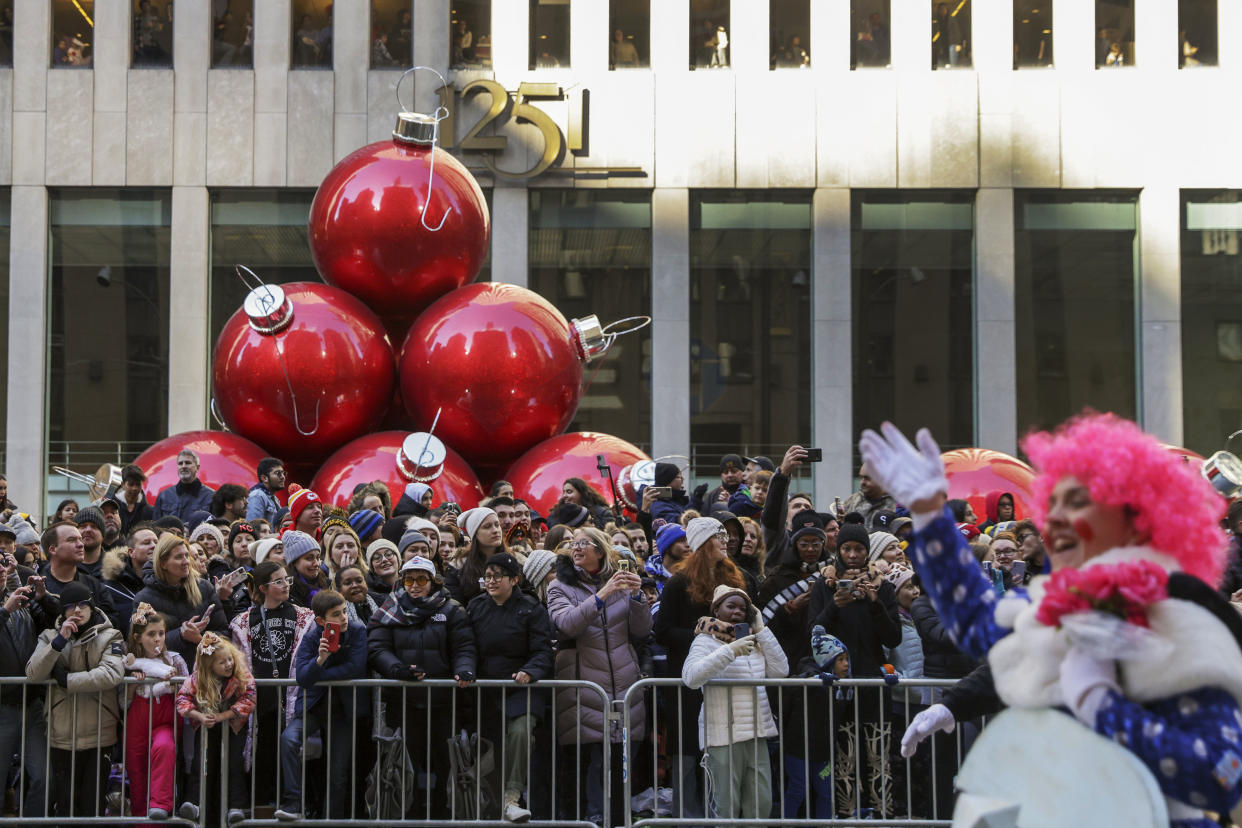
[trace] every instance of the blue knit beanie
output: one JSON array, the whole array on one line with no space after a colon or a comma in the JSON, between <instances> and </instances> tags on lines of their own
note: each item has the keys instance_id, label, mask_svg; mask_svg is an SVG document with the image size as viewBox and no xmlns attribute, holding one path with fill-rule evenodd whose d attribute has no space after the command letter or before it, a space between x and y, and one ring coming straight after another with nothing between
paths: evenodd
<instances>
[{"instance_id":1,"label":"blue knit beanie","mask_svg":"<svg viewBox=\"0 0 1242 828\"><path fill-rule=\"evenodd\" d=\"M671 546L675 544L677 541L686 539L686 534L683 528L677 524L667 524L660 529L656 536L656 543L659 553L663 556Z\"/></svg>"},{"instance_id":2,"label":"blue knit beanie","mask_svg":"<svg viewBox=\"0 0 1242 828\"><path fill-rule=\"evenodd\" d=\"M348 519L349 525L361 539L367 539L384 521L383 515L374 510L364 509L351 514Z\"/></svg>"}]
</instances>

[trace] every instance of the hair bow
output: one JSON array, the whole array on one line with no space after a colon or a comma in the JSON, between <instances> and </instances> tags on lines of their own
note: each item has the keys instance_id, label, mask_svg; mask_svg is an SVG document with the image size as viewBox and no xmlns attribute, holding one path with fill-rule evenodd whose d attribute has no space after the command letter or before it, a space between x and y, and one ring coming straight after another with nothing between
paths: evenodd
<instances>
[{"instance_id":1,"label":"hair bow","mask_svg":"<svg viewBox=\"0 0 1242 828\"><path fill-rule=\"evenodd\" d=\"M131 625L136 625L145 626L148 621L156 617L159 617L159 613L148 603L144 602L140 602L131 616Z\"/></svg>"},{"instance_id":2,"label":"hair bow","mask_svg":"<svg viewBox=\"0 0 1242 828\"><path fill-rule=\"evenodd\" d=\"M198 649L200 654L209 656L213 654L222 642L222 640L219 635L213 632L208 632L203 634Z\"/></svg>"}]
</instances>

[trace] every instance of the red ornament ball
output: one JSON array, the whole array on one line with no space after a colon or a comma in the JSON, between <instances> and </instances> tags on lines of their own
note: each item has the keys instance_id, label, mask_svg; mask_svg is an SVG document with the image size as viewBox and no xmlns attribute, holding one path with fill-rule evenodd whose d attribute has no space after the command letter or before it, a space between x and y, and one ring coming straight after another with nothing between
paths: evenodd
<instances>
[{"instance_id":1,"label":"red ornament ball","mask_svg":"<svg viewBox=\"0 0 1242 828\"><path fill-rule=\"evenodd\" d=\"M377 427L392 401L396 361L380 320L360 301L340 289L318 283L301 282L255 289L225 326L216 345L213 364L214 393L219 412L228 428L269 448L273 455L291 464L317 463L343 444Z\"/></svg>"},{"instance_id":2,"label":"red ornament ball","mask_svg":"<svg viewBox=\"0 0 1242 828\"><path fill-rule=\"evenodd\" d=\"M346 508L356 485L380 480L388 486L394 507L400 498L406 485L413 481L399 470L398 455L408 431L385 431L363 436L340 448L323 464L310 486L326 503ZM433 503L437 506L445 502L457 502L463 510L477 506L485 494L476 476L464 459L452 449L448 449L441 476L425 482L433 489Z\"/></svg>"},{"instance_id":3,"label":"red ornament ball","mask_svg":"<svg viewBox=\"0 0 1242 828\"><path fill-rule=\"evenodd\" d=\"M1015 520L1024 519L1030 512L1033 484L1036 474L1028 464L1000 451L982 448L964 448L941 453L949 484L947 496L951 499L966 499L981 522L987 519L986 498L990 491L1010 492L1014 495Z\"/></svg>"},{"instance_id":4,"label":"red ornament ball","mask_svg":"<svg viewBox=\"0 0 1242 828\"><path fill-rule=\"evenodd\" d=\"M602 454L611 468L614 481L625 467L651 459L636 446L620 438L597 432L574 432L556 436L542 442L522 455L510 468L505 477L514 487L515 492L546 517L560 498L565 480L571 477L581 478L602 493L606 501L613 503L615 499L608 481L598 470L596 456Z\"/></svg>"},{"instance_id":5,"label":"red ornament ball","mask_svg":"<svg viewBox=\"0 0 1242 828\"><path fill-rule=\"evenodd\" d=\"M570 324L547 300L524 288L502 283L482 283L461 288L438 300L417 319L409 332L399 360L399 379L407 410L419 428L428 429L441 411L434 433L476 466L503 466L542 441L563 432L575 414L581 393L583 365Z\"/></svg>"},{"instance_id":6,"label":"red ornament ball","mask_svg":"<svg viewBox=\"0 0 1242 828\"><path fill-rule=\"evenodd\" d=\"M394 138L365 146L340 161L321 182L312 204L309 220L309 238L313 261L325 281L358 297L385 320L400 323L402 333L417 314L441 296L474 280L489 250L490 219L484 195L473 176L460 162L439 147Z\"/></svg>"},{"instance_id":7,"label":"red ornament ball","mask_svg":"<svg viewBox=\"0 0 1242 828\"><path fill-rule=\"evenodd\" d=\"M133 461L147 476L145 491L149 501L153 502L159 491L178 483L176 457L181 450L188 449L197 453L200 463L198 479L214 490L226 483L235 483L248 489L257 479L257 468L260 461L268 456L268 452L250 440L233 433L221 431L191 431L173 435L150 446Z\"/></svg>"}]
</instances>

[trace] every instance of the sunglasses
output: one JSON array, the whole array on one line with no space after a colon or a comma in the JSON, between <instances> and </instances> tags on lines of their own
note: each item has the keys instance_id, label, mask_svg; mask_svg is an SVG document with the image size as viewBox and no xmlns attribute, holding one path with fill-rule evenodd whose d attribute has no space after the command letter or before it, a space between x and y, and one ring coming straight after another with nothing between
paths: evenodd
<instances>
[{"instance_id":1,"label":"sunglasses","mask_svg":"<svg viewBox=\"0 0 1242 828\"><path fill-rule=\"evenodd\" d=\"M413 585L424 586L431 583L431 578L424 574L407 574L403 576L403 582L406 587Z\"/></svg>"}]
</instances>

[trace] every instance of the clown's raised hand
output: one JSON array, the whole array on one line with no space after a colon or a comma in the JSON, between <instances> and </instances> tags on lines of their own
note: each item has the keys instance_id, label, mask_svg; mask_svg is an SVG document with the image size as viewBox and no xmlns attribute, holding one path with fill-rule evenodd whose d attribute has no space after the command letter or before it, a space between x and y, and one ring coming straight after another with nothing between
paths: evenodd
<instances>
[{"instance_id":1,"label":"clown's raised hand","mask_svg":"<svg viewBox=\"0 0 1242 828\"><path fill-rule=\"evenodd\" d=\"M947 491L947 482L939 448L927 428L920 429L916 436L917 448L892 423L884 422L879 433L869 429L863 431L859 443L860 453L871 477L899 502L913 509L915 503L931 500Z\"/></svg>"}]
</instances>

